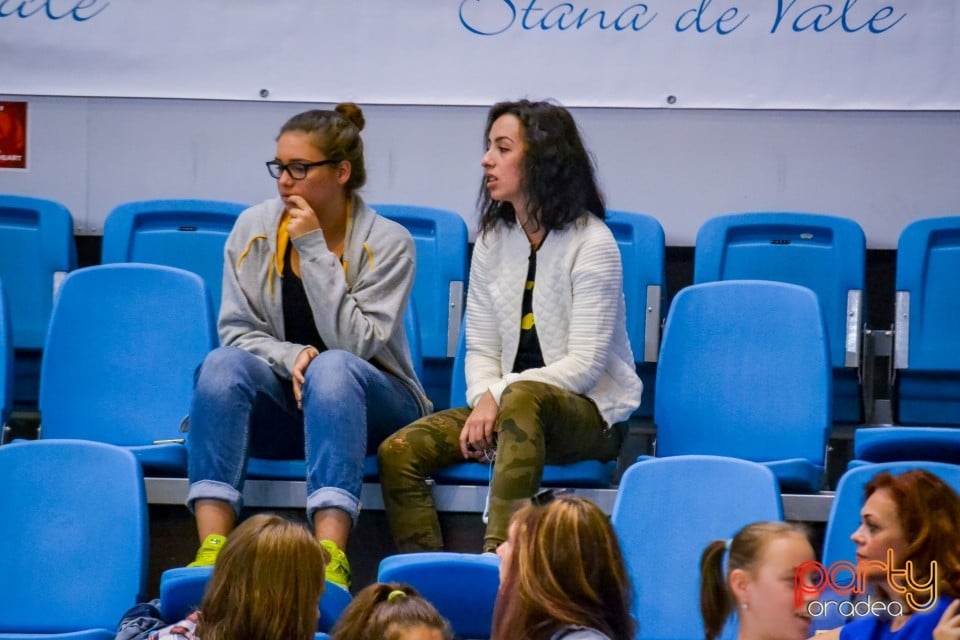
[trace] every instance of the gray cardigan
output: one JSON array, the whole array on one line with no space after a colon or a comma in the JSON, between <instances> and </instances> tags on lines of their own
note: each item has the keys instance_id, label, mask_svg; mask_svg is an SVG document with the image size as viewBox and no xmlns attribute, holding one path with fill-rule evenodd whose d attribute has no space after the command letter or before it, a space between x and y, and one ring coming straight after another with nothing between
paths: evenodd
<instances>
[{"instance_id":1,"label":"gray cardigan","mask_svg":"<svg viewBox=\"0 0 960 640\"><path fill-rule=\"evenodd\" d=\"M300 255L301 276L319 334L327 348L345 350L373 363L380 369L398 377L418 398L422 416L431 413L432 406L415 374L403 320L403 313L413 286L415 271L415 248L409 232L402 226L378 215L354 195L351 218L347 228L342 262L327 248L322 229L309 232L291 241ZM284 206L279 196L249 208L240 215L226 243L223 280L223 294L219 319L219 334L222 345L239 347L263 359L279 376L290 379L297 355L307 346L285 341L280 277L276 265L277 233Z\"/></svg>"}]
</instances>

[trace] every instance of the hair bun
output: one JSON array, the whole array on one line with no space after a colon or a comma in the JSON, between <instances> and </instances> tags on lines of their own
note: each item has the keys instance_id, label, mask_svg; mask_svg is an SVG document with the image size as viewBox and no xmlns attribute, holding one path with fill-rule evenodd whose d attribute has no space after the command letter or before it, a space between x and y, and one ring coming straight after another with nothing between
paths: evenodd
<instances>
[{"instance_id":1,"label":"hair bun","mask_svg":"<svg viewBox=\"0 0 960 640\"><path fill-rule=\"evenodd\" d=\"M357 127L358 131L362 131L365 124L365 120L362 111L358 105L352 102L345 102L339 104L335 107L335 111L340 114L343 118Z\"/></svg>"}]
</instances>

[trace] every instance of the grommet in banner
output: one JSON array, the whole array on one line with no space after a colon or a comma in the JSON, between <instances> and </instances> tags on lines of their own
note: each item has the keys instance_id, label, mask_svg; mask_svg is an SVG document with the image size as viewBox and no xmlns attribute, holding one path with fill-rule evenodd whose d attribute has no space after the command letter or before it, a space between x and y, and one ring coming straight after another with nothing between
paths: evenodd
<instances>
[{"instance_id":1,"label":"grommet in banner","mask_svg":"<svg viewBox=\"0 0 960 640\"><path fill-rule=\"evenodd\" d=\"M269 95L269 90L265 88L264 88L259 91L260 98L267 98Z\"/></svg>"},{"instance_id":2,"label":"grommet in banner","mask_svg":"<svg viewBox=\"0 0 960 640\"><path fill-rule=\"evenodd\" d=\"M677 101L677 97L674 95L667 95L666 100L667 104L674 105Z\"/></svg>"}]
</instances>

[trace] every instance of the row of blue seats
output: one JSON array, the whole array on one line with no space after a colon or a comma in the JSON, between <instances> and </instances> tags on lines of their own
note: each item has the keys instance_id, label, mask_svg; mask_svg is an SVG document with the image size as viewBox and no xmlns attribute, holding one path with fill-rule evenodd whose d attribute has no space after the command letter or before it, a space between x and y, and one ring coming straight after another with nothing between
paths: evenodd
<instances>
[{"instance_id":1,"label":"row of blue seats","mask_svg":"<svg viewBox=\"0 0 960 640\"><path fill-rule=\"evenodd\" d=\"M0 446L0 539L6 541L0 551L0 636L8 640L58 636L81 640L111 639L121 614L144 597L149 542L147 512L142 469L130 452L111 445L76 440L38 441ZM755 521L784 519L777 481L769 469L752 462L716 456L678 456L634 463L624 474L611 515L633 584L633 610L642 640L692 640L702 637L702 623L698 615L699 554L711 540L730 538L740 527ZM498 585L497 558L472 554L430 553L389 556L381 561L378 580L412 583L449 618L458 637L487 638ZM960 465L923 462L900 462L865 466L846 472L837 487L824 540L822 563L828 568L841 561L855 562L855 547L848 537L857 525L864 484L880 470L898 473L913 468L926 468L960 491ZM160 584L161 610L166 618L177 620L198 603L211 570L179 568L165 571ZM320 604L322 632L329 629L351 596L330 584ZM836 627L842 620L817 618L816 628ZM463 588L469 588L471 597L462 599Z\"/></svg>"},{"instance_id":2,"label":"row of blue seats","mask_svg":"<svg viewBox=\"0 0 960 640\"><path fill-rule=\"evenodd\" d=\"M707 221L697 234L694 282L751 278L778 280L807 286L817 292L827 320L834 377L833 423L860 424L864 415L862 377L868 366L863 347L868 321L864 316L865 240L861 226L849 219L808 214L760 213L718 216ZM897 422L918 425L959 425L960 416L960 338L952 326L960 301L954 274L960 264L960 217L919 220L902 231L897 253L896 304L891 381L895 390ZM210 289L214 307L218 307L223 242L243 204L203 200L163 200L122 203L106 219L101 262L149 261L183 268L202 274ZM16 349L41 349L52 300L51 284L76 265L70 213L59 203L32 198L0 195L0 278L5 277L13 308L13 338ZM377 205L376 209L406 225L416 240L419 266L415 288L428 379L434 363L454 356L467 278L467 228L461 217L452 212L424 207ZM664 312L664 235L660 223L650 216L611 211L609 223L620 244L624 267L629 332L645 382L651 382ZM650 417L649 401L637 415Z\"/></svg>"},{"instance_id":3,"label":"row of blue seats","mask_svg":"<svg viewBox=\"0 0 960 640\"><path fill-rule=\"evenodd\" d=\"M834 367L831 420L856 422L862 412L860 387L864 261L864 233L854 221L831 217L796 214L746 214L713 218L698 233L695 282L756 277L798 282L816 292L826 318L830 361ZM899 371L901 417L915 406L928 424L957 424L949 409L960 402L955 370L923 363L935 354L952 353L945 338L938 341L936 350L910 345L911 331L928 338L941 333L959 298L945 289L955 281L937 274L951 270L958 251L950 233L945 231L959 219L922 220L908 227L901 240L902 256L926 250L921 279L929 288L901 292L898 297L910 311L900 310L897 317L911 328L896 332L898 362L911 362ZM219 291L222 245L242 205L204 201L150 201L121 205L108 217L104 237L103 262L135 260L173 264L201 273L212 290ZM448 360L459 328L467 261L466 226L457 214L433 209L381 205L377 208L408 226L416 240L420 266L413 294L421 311L418 324L428 367L432 360ZM650 416L662 317L664 248L663 231L656 219L639 214L612 212L608 222L620 244L624 267L629 330L647 390L640 415ZM37 222L70 214L53 202L49 210L36 210L34 228L51 227ZM27 199L14 198L21 229L30 229ZM898 276L916 263L904 257ZM22 309L21 296L14 295L14 309ZM23 283L17 276L11 279L17 288ZM13 343L18 346L15 316ZM58 227L70 233L70 223ZM210 296L214 308L219 295ZM942 438L939 431L929 437Z\"/></svg>"},{"instance_id":4,"label":"row of blue seats","mask_svg":"<svg viewBox=\"0 0 960 640\"><path fill-rule=\"evenodd\" d=\"M764 463L774 471L784 492L816 492L823 486L824 459L829 432L832 381L828 334L817 295L803 286L770 281L734 280L688 286L673 299L664 329L655 382L656 454L661 457L688 454L726 455ZM131 447L151 475L184 476L188 451L177 428L188 411L195 369L217 342L211 299L201 277L178 268L138 263L119 263L76 269L63 280L51 316L40 375L41 438L82 438ZM547 486L609 487L616 463L590 460L545 469L543 483ZM304 461L253 459L247 474L254 478L303 480ZM434 479L445 484L484 484L489 480L485 465L469 461L441 471ZM460 339L455 360L450 404L463 404L465 344ZM404 316L415 362L420 361L420 343L414 303ZM376 479L375 458L370 457L368 480Z\"/></svg>"}]
</instances>

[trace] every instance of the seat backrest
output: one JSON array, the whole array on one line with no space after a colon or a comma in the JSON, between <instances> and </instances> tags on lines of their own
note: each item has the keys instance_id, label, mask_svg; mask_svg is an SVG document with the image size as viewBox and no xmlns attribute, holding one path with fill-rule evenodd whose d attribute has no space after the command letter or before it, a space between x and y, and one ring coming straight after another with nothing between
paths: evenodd
<instances>
[{"instance_id":1,"label":"seat backrest","mask_svg":"<svg viewBox=\"0 0 960 640\"><path fill-rule=\"evenodd\" d=\"M895 385L893 395L894 417L900 424L957 426L960 422L960 333L956 328L960 310L960 233L960 216L918 220L907 226L900 235L897 253L894 348Z\"/></svg>"},{"instance_id":2,"label":"seat backrest","mask_svg":"<svg viewBox=\"0 0 960 640\"><path fill-rule=\"evenodd\" d=\"M905 306L897 315L896 354L898 367L924 371L960 371L960 333L957 329L957 319L960 315L960 241L960 216L918 220L907 226L900 235L897 252L896 287L898 297L906 293ZM902 323L902 312L908 313L909 323Z\"/></svg>"},{"instance_id":3,"label":"seat backrest","mask_svg":"<svg viewBox=\"0 0 960 640\"><path fill-rule=\"evenodd\" d=\"M757 279L781 281L805 286L816 293L823 310L830 342L830 360L835 370L834 399L834 421L859 423L862 409L861 395L855 369L860 364L862 329L865 322L864 309L866 250L864 232L858 223L850 219L827 215L777 212L761 212L717 216L704 223L698 231L695 247L694 283L736 279Z\"/></svg>"},{"instance_id":4,"label":"seat backrest","mask_svg":"<svg viewBox=\"0 0 960 640\"><path fill-rule=\"evenodd\" d=\"M202 277L210 293L215 315L220 307L225 242L238 216L248 206L239 203L211 200L189 199L163 199L123 203L113 209L105 220L101 260L103 264L122 262L138 262L166 265L192 271Z\"/></svg>"},{"instance_id":5,"label":"seat backrest","mask_svg":"<svg viewBox=\"0 0 960 640\"><path fill-rule=\"evenodd\" d=\"M711 540L728 538L751 522L783 519L778 483L771 471L761 465L747 461L711 456L679 456L674 458L650 459L633 464L622 476L611 516L613 526L618 536L633 586L633 614L638 622L640 639L701 640L704 636L702 620L699 614L699 560L704 549Z\"/></svg>"},{"instance_id":6,"label":"seat backrest","mask_svg":"<svg viewBox=\"0 0 960 640\"><path fill-rule=\"evenodd\" d=\"M665 237L663 229L658 220L651 216L639 213L608 210L605 221L617 241L622 262L627 331L639 375L643 383L643 395L640 407L634 415L650 418L653 414L653 396L662 325L666 312Z\"/></svg>"},{"instance_id":7,"label":"seat backrest","mask_svg":"<svg viewBox=\"0 0 960 640\"><path fill-rule=\"evenodd\" d=\"M823 565L829 568L832 563L840 561L856 562L856 547L850 537L860 524L860 511L864 501L864 487L878 472L887 471L894 475L913 469L925 469L937 475L956 491L960 492L960 465L932 462L904 461L873 464L856 467L845 472L838 482L826 528L823 547Z\"/></svg>"},{"instance_id":8,"label":"seat backrest","mask_svg":"<svg viewBox=\"0 0 960 640\"><path fill-rule=\"evenodd\" d=\"M177 567L163 572L160 582L160 611L165 621L178 621L184 619L190 612L200 607L208 583L212 575L214 567ZM317 606L321 616L318 623L319 632L330 631L352 599L349 591L338 585L328 582Z\"/></svg>"},{"instance_id":9,"label":"seat backrest","mask_svg":"<svg viewBox=\"0 0 960 640\"><path fill-rule=\"evenodd\" d=\"M445 358L453 355L462 317L468 264L468 236L466 223L460 215L451 211L429 207L393 204L370 205L380 214L403 225L412 235L416 249L416 277L413 291L419 306L418 310L424 358Z\"/></svg>"},{"instance_id":10,"label":"seat backrest","mask_svg":"<svg viewBox=\"0 0 960 640\"><path fill-rule=\"evenodd\" d=\"M2 279L0 279L0 430L2 428L11 413L13 402L13 356L11 330L7 303Z\"/></svg>"},{"instance_id":11,"label":"seat backrest","mask_svg":"<svg viewBox=\"0 0 960 640\"><path fill-rule=\"evenodd\" d=\"M4 280L9 305L13 344L16 349L42 349L57 282L67 272L77 267L72 215L61 203L43 199L0 194L0 279Z\"/></svg>"},{"instance_id":12,"label":"seat backrest","mask_svg":"<svg viewBox=\"0 0 960 640\"><path fill-rule=\"evenodd\" d=\"M404 312L404 327L410 349L413 364L415 372L419 380L423 381L423 351L420 330L419 316L415 296L411 294Z\"/></svg>"},{"instance_id":13,"label":"seat backrest","mask_svg":"<svg viewBox=\"0 0 960 640\"><path fill-rule=\"evenodd\" d=\"M399 582L411 585L449 621L458 638L489 638L491 631L493 609L499 587L499 558L495 556L462 553L440 552L426 552L395 555L384 558L379 565L377 580L381 582ZM470 597L464 597L465 591Z\"/></svg>"},{"instance_id":14,"label":"seat backrest","mask_svg":"<svg viewBox=\"0 0 960 640\"><path fill-rule=\"evenodd\" d=\"M39 406L41 413L41 435L45 438L85 438L124 446L149 445L155 440L182 437L177 427L188 413L196 369L217 342L210 301L202 279L195 274L173 267L135 263L92 266L72 272L64 281L53 310L41 371Z\"/></svg>"},{"instance_id":15,"label":"seat backrest","mask_svg":"<svg viewBox=\"0 0 960 640\"><path fill-rule=\"evenodd\" d=\"M467 389L465 375L466 342L465 329L465 317L461 324L461 330L459 335L453 364L450 388L450 401L449 406L452 408L468 406L466 395Z\"/></svg>"},{"instance_id":16,"label":"seat backrest","mask_svg":"<svg viewBox=\"0 0 960 640\"><path fill-rule=\"evenodd\" d=\"M623 272L623 285L625 297L627 332L637 362L656 362L659 346L659 329L667 309L662 303L665 292L665 238L663 229L657 218L639 213L611 210L606 213L606 224L611 229L620 250Z\"/></svg>"},{"instance_id":17,"label":"seat backrest","mask_svg":"<svg viewBox=\"0 0 960 640\"><path fill-rule=\"evenodd\" d=\"M0 447L0 539L4 542L0 557L0 633L57 633L93 629L114 630L124 612L140 600L145 591L148 560L148 532L147 505L141 467L130 451L100 443L65 440L20 442Z\"/></svg>"},{"instance_id":18,"label":"seat backrest","mask_svg":"<svg viewBox=\"0 0 960 640\"><path fill-rule=\"evenodd\" d=\"M689 286L678 293L669 311L662 340L655 395L656 450L658 457L694 453L732 456L762 462L801 458L822 466L830 421L831 372L827 352L827 336L816 295L806 287L770 281L723 281Z\"/></svg>"}]
</instances>

